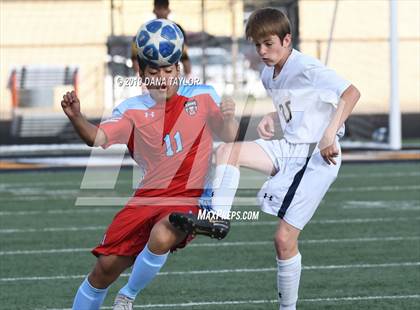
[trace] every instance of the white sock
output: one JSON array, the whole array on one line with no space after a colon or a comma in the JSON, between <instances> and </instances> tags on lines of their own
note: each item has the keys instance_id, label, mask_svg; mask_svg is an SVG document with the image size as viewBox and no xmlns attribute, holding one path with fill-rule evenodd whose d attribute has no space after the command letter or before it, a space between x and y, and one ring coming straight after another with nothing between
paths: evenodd
<instances>
[{"instance_id":1,"label":"white sock","mask_svg":"<svg viewBox=\"0 0 420 310\"><path fill-rule=\"evenodd\" d=\"M228 218L239 183L240 173L239 169L231 165L223 164L216 167L213 185L212 210L217 213L220 217Z\"/></svg>"},{"instance_id":2,"label":"white sock","mask_svg":"<svg viewBox=\"0 0 420 310\"><path fill-rule=\"evenodd\" d=\"M298 297L299 284L301 273L301 256L299 252L297 255L287 260L283 260L277 259L278 271L277 277L278 279L278 286L280 306L280 310L295 310Z\"/></svg>"}]
</instances>

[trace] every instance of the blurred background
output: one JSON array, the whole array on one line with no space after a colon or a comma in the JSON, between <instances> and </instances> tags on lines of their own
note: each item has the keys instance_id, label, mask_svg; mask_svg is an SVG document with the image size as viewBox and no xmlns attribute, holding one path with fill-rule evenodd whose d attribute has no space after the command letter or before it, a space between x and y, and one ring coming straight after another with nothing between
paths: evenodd
<instances>
[{"instance_id":1,"label":"blurred background","mask_svg":"<svg viewBox=\"0 0 420 310\"><path fill-rule=\"evenodd\" d=\"M420 24L419 20L420 5L419 1L403 0L397 1L394 20L396 32L393 48L391 43L391 6L388 0L355 1L321 0L261 0L257 1L245 0L171 0L169 18L180 24L186 32L189 56L192 68L189 77L199 77L201 81L214 86L219 94L235 95L238 102L238 117L249 115L243 108L250 96L258 100L252 113L251 128L258 121L258 117L273 109L259 79L262 66L252 45L244 39L244 28L248 15L257 8L268 6L276 7L287 13L293 26L294 47L301 51L318 58L361 89L362 97L347 125L347 147L394 148L420 146ZM75 143L79 141L60 109L60 100L65 91L76 89L83 106L83 112L95 122L110 115L112 108L124 99L142 91L137 87L119 87L115 82L116 76L133 76L130 41L142 23L153 18L153 0L126 1L122 0L56 1L27 0L17 1L1 0L0 49L1 58L0 81L0 145ZM391 129L398 137L399 141L388 141ZM248 129L247 139L255 138L253 131ZM391 54L396 65L392 74ZM391 100L395 109L391 114Z\"/></svg>"}]
</instances>

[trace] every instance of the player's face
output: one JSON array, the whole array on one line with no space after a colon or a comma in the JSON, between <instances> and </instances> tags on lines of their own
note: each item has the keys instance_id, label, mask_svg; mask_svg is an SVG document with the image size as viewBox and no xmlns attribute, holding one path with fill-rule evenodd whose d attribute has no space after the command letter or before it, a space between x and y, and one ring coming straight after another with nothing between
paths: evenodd
<instances>
[{"instance_id":1,"label":"player's face","mask_svg":"<svg viewBox=\"0 0 420 310\"><path fill-rule=\"evenodd\" d=\"M165 7L155 7L153 11L156 16L156 18L161 19L167 19L169 14L170 14L170 9Z\"/></svg>"},{"instance_id":2,"label":"player's face","mask_svg":"<svg viewBox=\"0 0 420 310\"><path fill-rule=\"evenodd\" d=\"M275 66L276 64L284 62L287 58L290 52L291 35L290 37L289 33L283 40L283 44L280 39L278 35L271 35L256 41L255 44L256 50L262 61L268 66Z\"/></svg>"},{"instance_id":3,"label":"player's face","mask_svg":"<svg viewBox=\"0 0 420 310\"><path fill-rule=\"evenodd\" d=\"M150 94L155 101L163 101L175 95L178 89L179 69L179 64L175 64L169 66L156 68L156 67L146 66L143 76L146 82L147 81L146 85L148 89Z\"/></svg>"}]
</instances>

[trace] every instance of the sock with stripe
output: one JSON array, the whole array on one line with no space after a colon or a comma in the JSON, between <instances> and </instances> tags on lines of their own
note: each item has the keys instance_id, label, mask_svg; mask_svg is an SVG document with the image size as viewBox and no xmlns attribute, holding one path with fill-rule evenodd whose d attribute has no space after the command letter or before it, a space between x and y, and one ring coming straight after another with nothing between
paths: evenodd
<instances>
[{"instance_id":1,"label":"sock with stripe","mask_svg":"<svg viewBox=\"0 0 420 310\"><path fill-rule=\"evenodd\" d=\"M87 277L82 283L79 288L75 297L72 308L74 310L78 310L82 309L87 310L99 310L105 298L107 293L107 289L98 289L93 287L89 282Z\"/></svg>"},{"instance_id":2,"label":"sock with stripe","mask_svg":"<svg viewBox=\"0 0 420 310\"><path fill-rule=\"evenodd\" d=\"M130 298L134 300L139 292L144 288L155 278L157 274L165 263L168 256L169 252L162 255L158 255L151 252L146 244L143 250L137 257L133 266L132 272L129 278L127 283L118 293Z\"/></svg>"}]
</instances>

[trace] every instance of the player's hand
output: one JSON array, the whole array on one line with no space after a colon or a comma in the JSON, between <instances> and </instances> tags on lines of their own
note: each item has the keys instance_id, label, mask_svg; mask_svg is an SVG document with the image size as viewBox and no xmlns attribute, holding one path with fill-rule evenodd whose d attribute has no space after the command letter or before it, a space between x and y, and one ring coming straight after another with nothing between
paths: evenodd
<instances>
[{"instance_id":1,"label":"player's hand","mask_svg":"<svg viewBox=\"0 0 420 310\"><path fill-rule=\"evenodd\" d=\"M61 101L61 105L64 112L69 118L74 118L80 116L80 102L74 91L70 91L72 92L68 92L63 96L63 100Z\"/></svg>"},{"instance_id":2,"label":"player's hand","mask_svg":"<svg viewBox=\"0 0 420 310\"><path fill-rule=\"evenodd\" d=\"M221 101L220 108L220 110L222 114L224 120L230 121L234 119L235 113L235 103L231 97L223 97Z\"/></svg>"},{"instance_id":3,"label":"player's hand","mask_svg":"<svg viewBox=\"0 0 420 310\"><path fill-rule=\"evenodd\" d=\"M330 165L331 164L337 165L335 158L340 155L339 154L339 149L336 143L335 136L335 132L331 132L327 130L324 135L319 144L319 148L321 151L321 155L326 163Z\"/></svg>"},{"instance_id":4,"label":"player's hand","mask_svg":"<svg viewBox=\"0 0 420 310\"><path fill-rule=\"evenodd\" d=\"M275 131L275 122L273 118L273 116L270 112L270 114L265 115L258 125L257 130L260 137L261 138L267 140L273 138Z\"/></svg>"}]
</instances>

